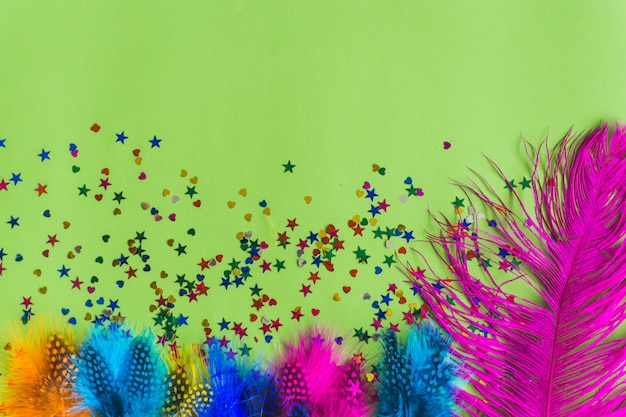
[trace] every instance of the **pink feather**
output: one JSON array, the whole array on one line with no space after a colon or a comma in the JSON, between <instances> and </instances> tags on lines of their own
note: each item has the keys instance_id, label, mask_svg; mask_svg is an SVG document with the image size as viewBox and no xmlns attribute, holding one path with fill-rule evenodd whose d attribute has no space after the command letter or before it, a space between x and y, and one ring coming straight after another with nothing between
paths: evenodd
<instances>
[{"instance_id":1,"label":"pink feather","mask_svg":"<svg viewBox=\"0 0 626 417\"><path fill-rule=\"evenodd\" d=\"M296 342L286 342L272 365L278 376L278 383L284 417L298 416L317 417L361 417L370 416L372 412L372 401L371 388L363 377L364 363L351 354L345 346L336 344L330 332L316 329L307 329L298 333Z\"/></svg>"},{"instance_id":2,"label":"pink feather","mask_svg":"<svg viewBox=\"0 0 626 417\"><path fill-rule=\"evenodd\" d=\"M462 406L473 416L555 417L626 416L626 340L612 334L626 318L626 128L618 125L613 132L607 124L582 136L567 135L550 152L544 143L545 155L527 144L527 153L536 166L532 178L534 194L534 214L528 211L513 188L508 187L516 207L508 207L489 184L460 185L468 199L483 205L496 223L468 218L453 222L445 218L439 221L445 232L431 239L452 274L450 281L440 278L443 290L424 274L429 272L437 276L429 264L425 270L405 264L406 272L438 320L454 339L459 354L470 368L472 390L461 394ZM516 298L510 292L512 287L536 293L532 299Z\"/></svg>"}]
</instances>

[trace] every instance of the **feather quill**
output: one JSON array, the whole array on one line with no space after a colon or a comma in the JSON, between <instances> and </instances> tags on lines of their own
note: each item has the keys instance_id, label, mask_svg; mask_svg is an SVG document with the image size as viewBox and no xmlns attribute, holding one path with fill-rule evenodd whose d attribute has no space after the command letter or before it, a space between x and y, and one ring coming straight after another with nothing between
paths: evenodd
<instances>
[{"instance_id":1,"label":"feather quill","mask_svg":"<svg viewBox=\"0 0 626 417\"><path fill-rule=\"evenodd\" d=\"M76 374L75 397L79 399L77 410L92 409L96 416L105 417L147 417L160 415L165 400L166 388L166 367L155 347L154 337L149 334L134 336L119 326L113 324L107 328L103 326L94 329L83 345L76 361L77 370Z\"/></svg>"},{"instance_id":2,"label":"feather quill","mask_svg":"<svg viewBox=\"0 0 626 417\"><path fill-rule=\"evenodd\" d=\"M626 339L617 337L613 333L626 317L626 246L626 128L605 125L581 136L566 135L551 151L545 143L538 151L527 144L527 152L535 167L532 177L535 213L530 212L507 180L516 207L509 207L487 183L460 185L469 199L483 204L493 218L489 222L469 217L456 221L440 220L445 232L432 240L452 274L452 278L439 277L446 285L436 285L424 275L428 270L437 275L429 265L425 270L405 264L406 273L430 307L431 311L458 346L458 354L471 370L473 391L462 393L462 406L473 416L556 417L625 416L626 392L624 382L626 359ZM509 286L518 284L535 292L537 297L517 298L507 291Z\"/></svg>"},{"instance_id":3,"label":"feather quill","mask_svg":"<svg viewBox=\"0 0 626 417\"><path fill-rule=\"evenodd\" d=\"M361 417L370 416L372 412L372 397L369 387L363 378L363 362L354 359L345 347L334 343L334 339L329 333L314 329L307 329L298 334L296 342L286 342L283 351L279 354L273 365L277 372L279 392L283 411L281 416L288 417L302 416L315 417Z\"/></svg>"},{"instance_id":4,"label":"feather quill","mask_svg":"<svg viewBox=\"0 0 626 417\"><path fill-rule=\"evenodd\" d=\"M90 416L87 412L75 414L70 411L76 402L71 397L73 359L76 354L76 347L71 332L62 332L50 331L47 326L41 323L32 323L30 333L25 336L18 336L5 346L6 356L6 377L8 381L3 390L3 398L5 402L2 411L14 417L57 417L74 415L84 417Z\"/></svg>"},{"instance_id":5,"label":"feather quill","mask_svg":"<svg viewBox=\"0 0 626 417\"><path fill-rule=\"evenodd\" d=\"M382 340L383 352L381 361L376 368L378 376L378 387L377 417L449 417L457 415L458 409L455 403L461 381L461 368L457 359L453 357L450 351L450 337L442 332L438 326L427 319L409 328L406 343L402 344L397 337L396 332L390 330L383 334Z\"/></svg>"}]
</instances>

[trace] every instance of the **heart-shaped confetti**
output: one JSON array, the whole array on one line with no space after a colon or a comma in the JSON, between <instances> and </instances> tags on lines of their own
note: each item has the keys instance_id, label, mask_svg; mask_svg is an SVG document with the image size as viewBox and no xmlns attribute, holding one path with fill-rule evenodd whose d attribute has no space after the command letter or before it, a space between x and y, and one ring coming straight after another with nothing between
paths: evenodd
<instances>
[{"instance_id":1,"label":"heart-shaped confetti","mask_svg":"<svg viewBox=\"0 0 626 417\"><path fill-rule=\"evenodd\" d=\"M342 288L343 292L347 294L351 291L351 287L349 286L343 286Z\"/></svg>"},{"instance_id":2,"label":"heart-shaped confetti","mask_svg":"<svg viewBox=\"0 0 626 417\"><path fill-rule=\"evenodd\" d=\"M47 287L45 286L38 288L38 292L43 295L45 295L47 292Z\"/></svg>"},{"instance_id":3,"label":"heart-shaped confetti","mask_svg":"<svg viewBox=\"0 0 626 417\"><path fill-rule=\"evenodd\" d=\"M95 123L91 126L90 130L94 132L95 133L99 132L101 128L97 123Z\"/></svg>"},{"instance_id":4,"label":"heart-shaped confetti","mask_svg":"<svg viewBox=\"0 0 626 417\"><path fill-rule=\"evenodd\" d=\"M147 176L145 172L141 172L138 177L139 180L144 180L148 177Z\"/></svg>"},{"instance_id":5,"label":"heart-shaped confetti","mask_svg":"<svg viewBox=\"0 0 626 417\"><path fill-rule=\"evenodd\" d=\"M445 141L444 140L443 145L444 150L450 149L451 145L451 143L447 141Z\"/></svg>"},{"instance_id":6,"label":"heart-shaped confetti","mask_svg":"<svg viewBox=\"0 0 626 417\"><path fill-rule=\"evenodd\" d=\"M305 195L304 200L306 204L310 204L312 200L312 197L310 196L306 196Z\"/></svg>"},{"instance_id":7,"label":"heart-shaped confetti","mask_svg":"<svg viewBox=\"0 0 626 417\"><path fill-rule=\"evenodd\" d=\"M312 310L311 308L311 313L314 317L315 316L319 315L320 311L319 309L313 308Z\"/></svg>"}]
</instances>

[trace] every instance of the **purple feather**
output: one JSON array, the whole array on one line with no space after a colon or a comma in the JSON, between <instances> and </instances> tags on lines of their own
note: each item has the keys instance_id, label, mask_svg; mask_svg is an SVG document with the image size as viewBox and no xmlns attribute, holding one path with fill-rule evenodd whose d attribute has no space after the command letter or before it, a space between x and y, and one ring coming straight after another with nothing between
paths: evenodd
<instances>
[{"instance_id":1,"label":"purple feather","mask_svg":"<svg viewBox=\"0 0 626 417\"><path fill-rule=\"evenodd\" d=\"M482 184L460 185L469 201L485 208L489 221L470 216L454 221L444 218L438 221L445 232L430 239L451 272L451 278L428 279L424 273L438 274L427 264L426 271L405 264L406 272L442 326L453 337L458 354L473 373L472 388L461 394L461 405L473 416L555 417L626 416L626 340L612 334L626 316L626 128L604 126L581 136L566 135L550 152L546 143L538 151L527 144L527 153L534 163L532 186L534 193L534 214L527 210L521 198L510 185L504 190L513 197L514 207L509 207L482 178ZM535 294L528 299L514 297L520 290ZM505 175L493 164L506 182Z\"/></svg>"}]
</instances>

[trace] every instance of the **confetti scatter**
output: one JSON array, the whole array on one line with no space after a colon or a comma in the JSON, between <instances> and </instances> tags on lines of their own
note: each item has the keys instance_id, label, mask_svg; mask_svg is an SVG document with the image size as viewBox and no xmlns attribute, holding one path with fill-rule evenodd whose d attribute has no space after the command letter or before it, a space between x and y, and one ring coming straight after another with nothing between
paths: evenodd
<instances>
[{"instance_id":1,"label":"confetti scatter","mask_svg":"<svg viewBox=\"0 0 626 417\"><path fill-rule=\"evenodd\" d=\"M287 323L332 322L331 306L357 301L365 314L352 314L340 318L354 331L337 337L367 344L380 333L422 320L428 309L411 301L421 290L403 282L396 269L418 237L415 231L424 229L421 225L391 221L400 202L425 210L423 180L403 175L399 181L384 167L376 163L355 186L356 194L345 195L345 207L356 208L348 218L338 218L330 210L319 224L306 221L306 210L318 209L325 199L304 188L297 198L300 203L281 207L269 192L276 190L245 183L229 190L224 200L213 205L210 182L189 168L170 169L159 161L171 143L155 132L145 135L94 123L88 127L90 139L76 138L60 147L44 142L25 153L30 162L9 165L5 154L17 142L0 139L0 196L12 196L22 186L30 195L0 206L4 231L0 235L0 278L13 280L26 264L31 273L24 281L24 290L14 302L16 319L28 324L38 313L56 316L70 325L123 323L131 310L134 321L153 327L157 344L176 351L179 334L205 339L214 338L227 347L235 341L251 348L279 341ZM235 239L207 234L205 222L221 221ZM516 268L516 260L510 254L501 259L483 260L507 268ZM60 178L47 180L40 172L40 166L56 169ZM296 164L289 160L282 164L282 173L296 175ZM508 185L531 190L531 182L525 177ZM220 242L213 253L205 253L204 242ZM466 222L484 221L494 228L497 224L476 214ZM466 202L458 196L453 204L460 215ZM222 314L216 306L223 303L238 307ZM71 206L66 218L55 224L65 204ZM21 208L27 203L38 213L37 220ZM23 239L13 238L12 234L30 235L33 244L27 245ZM245 355L246 349L233 351L233 356ZM8 165L13 171L1 172Z\"/></svg>"}]
</instances>

